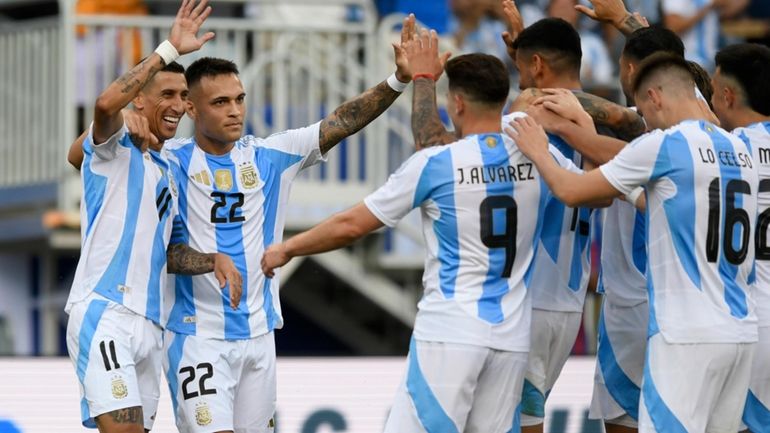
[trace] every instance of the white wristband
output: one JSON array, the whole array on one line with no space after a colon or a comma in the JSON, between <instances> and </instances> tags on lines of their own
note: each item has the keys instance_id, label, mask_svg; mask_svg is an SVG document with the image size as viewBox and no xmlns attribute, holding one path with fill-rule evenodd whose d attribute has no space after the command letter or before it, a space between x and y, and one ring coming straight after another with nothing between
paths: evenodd
<instances>
[{"instance_id":1,"label":"white wristband","mask_svg":"<svg viewBox=\"0 0 770 433\"><path fill-rule=\"evenodd\" d=\"M639 197L644 191L642 187L637 187L628 194L624 196L627 202L636 207L636 203Z\"/></svg>"},{"instance_id":2,"label":"white wristband","mask_svg":"<svg viewBox=\"0 0 770 433\"><path fill-rule=\"evenodd\" d=\"M407 87L409 83L404 83L398 80L394 72L392 75L387 78L387 84L395 91L400 93L404 91Z\"/></svg>"},{"instance_id":3,"label":"white wristband","mask_svg":"<svg viewBox=\"0 0 770 433\"><path fill-rule=\"evenodd\" d=\"M164 40L156 49L155 51L163 60L166 66L168 65L176 60L180 56L177 50L168 40Z\"/></svg>"}]
</instances>

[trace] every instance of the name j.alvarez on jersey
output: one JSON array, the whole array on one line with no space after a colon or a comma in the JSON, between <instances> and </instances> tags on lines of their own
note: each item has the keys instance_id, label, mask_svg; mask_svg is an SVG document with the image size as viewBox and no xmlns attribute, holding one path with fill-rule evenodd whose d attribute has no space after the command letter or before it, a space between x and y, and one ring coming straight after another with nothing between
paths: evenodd
<instances>
[{"instance_id":1,"label":"name j.alvarez on jersey","mask_svg":"<svg viewBox=\"0 0 770 433\"><path fill-rule=\"evenodd\" d=\"M486 184L498 182L504 183L531 180L535 180L533 173L534 168L532 162L528 163L522 163L514 165L492 166L479 166L460 168L457 169L458 173L457 181L458 185L475 184Z\"/></svg>"}]
</instances>

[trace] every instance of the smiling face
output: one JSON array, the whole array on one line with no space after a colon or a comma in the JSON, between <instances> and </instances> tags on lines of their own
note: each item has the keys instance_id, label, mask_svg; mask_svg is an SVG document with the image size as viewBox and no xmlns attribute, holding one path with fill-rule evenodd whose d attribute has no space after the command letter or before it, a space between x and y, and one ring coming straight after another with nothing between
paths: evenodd
<instances>
[{"instance_id":1,"label":"smiling face","mask_svg":"<svg viewBox=\"0 0 770 433\"><path fill-rule=\"evenodd\" d=\"M245 94L243 86L238 76L232 73L209 76L204 76L192 87L190 95L190 104L188 104L188 113L195 123L196 137L206 141L210 144L220 148L229 146L242 136L245 113Z\"/></svg>"},{"instance_id":2,"label":"smiling face","mask_svg":"<svg viewBox=\"0 0 770 433\"><path fill-rule=\"evenodd\" d=\"M179 121L185 112L188 90L184 74L175 72L160 71L153 78L140 92L134 101L135 108L148 119L150 131L158 138L161 143L175 136Z\"/></svg>"}]
</instances>

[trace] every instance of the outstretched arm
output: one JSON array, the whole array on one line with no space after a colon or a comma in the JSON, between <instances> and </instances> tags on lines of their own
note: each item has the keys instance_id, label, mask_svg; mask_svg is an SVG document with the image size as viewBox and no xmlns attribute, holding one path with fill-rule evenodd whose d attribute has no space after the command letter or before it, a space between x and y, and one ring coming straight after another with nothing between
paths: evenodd
<instances>
[{"instance_id":1,"label":"outstretched arm","mask_svg":"<svg viewBox=\"0 0 770 433\"><path fill-rule=\"evenodd\" d=\"M146 117L134 110L125 109L121 112L130 137L135 146L143 152L149 147L158 144L158 139L152 133L149 128L149 123ZM84 160L83 143L87 136L89 131L85 130L70 146L67 157L69 163L79 171Z\"/></svg>"},{"instance_id":2,"label":"outstretched arm","mask_svg":"<svg viewBox=\"0 0 770 433\"><path fill-rule=\"evenodd\" d=\"M356 133L384 112L401 94L412 78L411 70L405 55L404 44L413 38L415 30L415 15L409 15L404 21L401 34L401 43L393 45L397 69L394 75L358 96L345 102L321 121L319 135L319 148L324 155L345 138Z\"/></svg>"},{"instance_id":3,"label":"outstretched arm","mask_svg":"<svg viewBox=\"0 0 770 433\"><path fill-rule=\"evenodd\" d=\"M514 120L509 127L505 127L505 132L515 140L519 148L536 166L540 174L548 185L554 195L567 206L576 207L599 203L618 197L622 194L612 186L598 169L582 174L573 173L559 166L548 151L548 141L544 130L531 117L522 117Z\"/></svg>"},{"instance_id":4,"label":"outstretched arm","mask_svg":"<svg viewBox=\"0 0 770 433\"><path fill-rule=\"evenodd\" d=\"M261 262L263 272L268 277L274 277L274 269L283 266L293 257L310 255L329 251L340 248L349 244L371 232L385 226L363 203L359 204L345 211L335 215L309 230L295 236L282 243L270 246L265 252Z\"/></svg>"},{"instance_id":5,"label":"outstretched arm","mask_svg":"<svg viewBox=\"0 0 770 433\"><path fill-rule=\"evenodd\" d=\"M196 0L183 0L175 19L167 41L161 44L155 52L109 85L107 89L97 98L95 105L93 136L95 143L103 143L118 131L123 123L122 109L127 106L147 82L168 63L174 60L179 56L197 50L215 35L207 33L198 39L197 33L203 23L210 13L212 8L207 7L207 0L203 0L196 5Z\"/></svg>"},{"instance_id":6,"label":"outstretched arm","mask_svg":"<svg viewBox=\"0 0 770 433\"><path fill-rule=\"evenodd\" d=\"M231 258L221 253L207 254L199 252L185 244L181 243L177 243L169 246L167 250L167 271L174 274L197 275L214 272L216 277L220 284L222 290L228 282L230 285L230 302L233 309L237 308L242 294L242 277Z\"/></svg>"}]
</instances>

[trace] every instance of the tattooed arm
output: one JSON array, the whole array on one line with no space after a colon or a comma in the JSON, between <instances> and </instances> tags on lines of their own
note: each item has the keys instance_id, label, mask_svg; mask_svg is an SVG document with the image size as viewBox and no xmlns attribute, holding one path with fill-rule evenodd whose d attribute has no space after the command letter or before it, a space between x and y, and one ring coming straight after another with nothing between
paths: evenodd
<instances>
[{"instance_id":1,"label":"tattooed arm","mask_svg":"<svg viewBox=\"0 0 770 433\"><path fill-rule=\"evenodd\" d=\"M127 106L140 91L153 77L156 73L165 67L164 59L156 52L146 58L112 83L108 87L96 100L93 133L94 143L102 143L119 130L123 122L121 109ZM209 40L213 38L214 34L210 32L199 38L196 34L212 10L207 5L207 0L203 0L196 5L196 0L183 0L167 39L180 56L198 50Z\"/></svg>"},{"instance_id":2,"label":"tattooed arm","mask_svg":"<svg viewBox=\"0 0 770 433\"><path fill-rule=\"evenodd\" d=\"M642 117L635 111L606 100L597 96L582 92L577 92L576 95L585 111L591 116L597 126L605 126L615 132L620 139L629 142L646 132L646 125Z\"/></svg>"},{"instance_id":3,"label":"tattooed arm","mask_svg":"<svg viewBox=\"0 0 770 433\"><path fill-rule=\"evenodd\" d=\"M435 82L428 78L421 78L414 81L414 89L411 122L412 130L415 142L415 148L418 150L431 146L451 143L457 140L457 137L452 133L446 130L440 118L436 102L436 95Z\"/></svg>"},{"instance_id":4,"label":"tattooed arm","mask_svg":"<svg viewBox=\"0 0 770 433\"><path fill-rule=\"evenodd\" d=\"M213 272L223 290L226 284L230 283L230 298L231 306L234 310L239 304L242 292L242 277L231 258L223 254L218 253L212 254L201 253L185 244L181 243L177 243L169 246L167 250L167 272L176 274L197 275Z\"/></svg>"}]
</instances>

